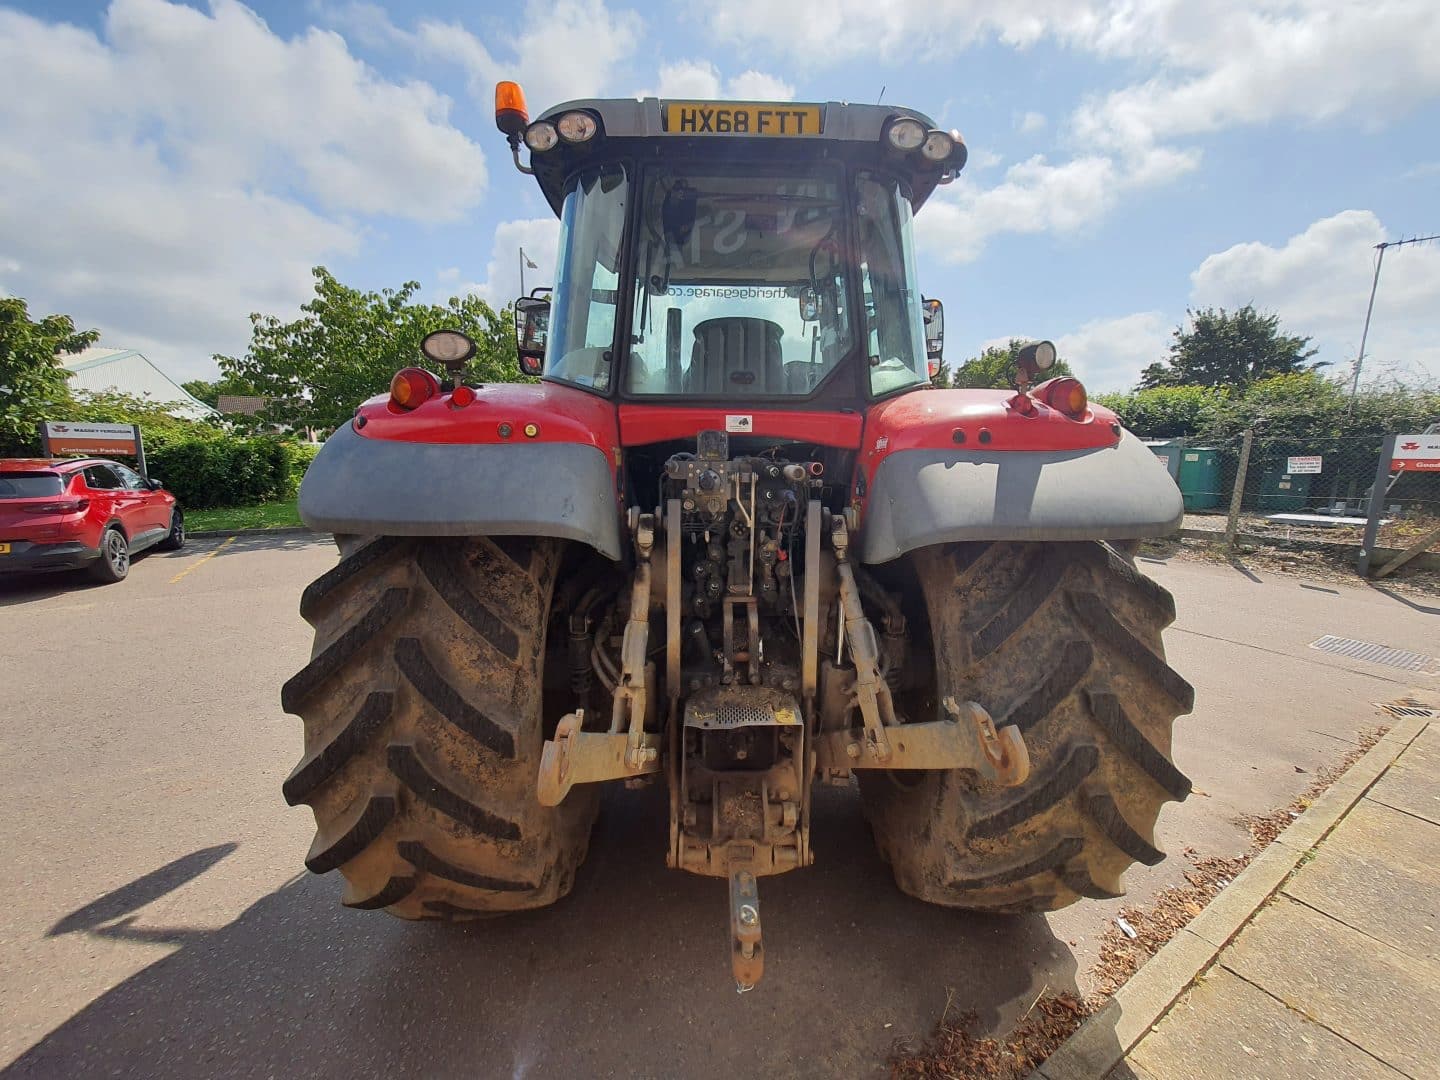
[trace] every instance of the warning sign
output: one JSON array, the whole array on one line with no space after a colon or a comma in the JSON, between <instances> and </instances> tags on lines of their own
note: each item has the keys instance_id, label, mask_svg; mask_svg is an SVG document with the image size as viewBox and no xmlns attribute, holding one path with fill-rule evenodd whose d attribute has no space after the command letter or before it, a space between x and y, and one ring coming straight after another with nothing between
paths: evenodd
<instances>
[{"instance_id":1,"label":"warning sign","mask_svg":"<svg viewBox=\"0 0 1440 1080\"><path fill-rule=\"evenodd\" d=\"M1320 474L1323 470L1323 457L1319 455L1312 456L1292 456L1287 458L1286 473L1293 475L1302 474Z\"/></svg>"},{"instance_id":2,"label":"warning sign","mask_svg":"<svg viewBox=\"0 0 1440 1080\"><path fill-rule=\"evenodd\" d=\"M1440 434L1397 435L1389 471L1440 471Z\"/></svg>"}]
</instances>

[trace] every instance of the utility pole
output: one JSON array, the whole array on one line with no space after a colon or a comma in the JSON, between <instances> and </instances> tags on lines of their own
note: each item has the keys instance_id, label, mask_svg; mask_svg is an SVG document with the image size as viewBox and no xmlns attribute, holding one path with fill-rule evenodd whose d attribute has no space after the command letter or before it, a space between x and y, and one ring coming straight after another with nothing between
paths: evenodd
<instances>
[{"instance_id":1,"label":"utility pole","mask_svg":"<svg viewBox=\"0 0 1440 1080\"><path fill-rule=\"evenodd\" d=\"M1358 354L1354 363L1350 396L1352 404L1357 391L1365 352L1365 347L1385 251L1389 248L1422 243L1440 239L1440 233L1428 236L1410 238L1395 242L1384 242L1374 246L1378 253L1376 260L1375 270Z\"/></svg>"}]
</instances>

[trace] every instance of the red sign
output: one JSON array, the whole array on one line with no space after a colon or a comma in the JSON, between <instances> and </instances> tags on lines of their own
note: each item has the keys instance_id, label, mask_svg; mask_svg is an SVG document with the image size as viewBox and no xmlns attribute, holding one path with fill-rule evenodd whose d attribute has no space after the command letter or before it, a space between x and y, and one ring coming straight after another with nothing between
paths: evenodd
<instances>
[{"instance_id":1,"label":"red sign","mask_svg":"<svg viewBox=\"0 0 1440 1080\"><path fill-rule=\"evenodd\" d=\"M1424 471L1429 472L1440 471L1440 434L1408 434L1397 436L1390 466L1390 472L1408 471L1413 472Z\"/></svg>"}]
</instances>

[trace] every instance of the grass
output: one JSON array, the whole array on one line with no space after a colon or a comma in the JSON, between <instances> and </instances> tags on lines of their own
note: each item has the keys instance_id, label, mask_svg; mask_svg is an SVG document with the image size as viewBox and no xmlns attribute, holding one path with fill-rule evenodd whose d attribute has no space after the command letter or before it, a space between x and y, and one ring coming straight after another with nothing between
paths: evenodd
<instances>
[{"instance_id":1,"label":"grass","mask_svg":"<svg viewBox=\"0 0 1440 1080\"><path fill-rule=\"evenodd\" d=\"M264 529L298 526L302 525L295 500L284 502L273 502L241 507L188 511L185 516L186 527L188 532Z\"/></svg>"}]
</instances>

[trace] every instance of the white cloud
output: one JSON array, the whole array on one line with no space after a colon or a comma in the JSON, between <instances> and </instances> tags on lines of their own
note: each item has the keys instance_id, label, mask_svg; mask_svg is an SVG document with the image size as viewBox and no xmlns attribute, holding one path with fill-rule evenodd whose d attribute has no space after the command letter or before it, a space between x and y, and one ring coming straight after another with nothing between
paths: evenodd
<instances>
[{"instance_id":1,"label":"white cloud","mask_svg":"<svg viewBox=\"0 0 1440 1080\"><path fill-rule=\"evenodd\" d=\"M463 284L458 291L475 293L497 309L512 302L521 294L520 255L521 248L538 269L525 268L525 289L527 293L538 286L553 284L559 233L559 220L552 217L546 218L512 220L501 223L496 230L484 281Z\"/></svg>"},{"instance_id":2,"label":"white cloud","mask_svg":"<svg viewBox=\"0 0 1440 1080\"><path fill-rule=\"evenodd\" d=\"M1100 156L1079 157L1055 166L1039 155L1009 167L1001 183L984 189L963 174L961 179L932 198L924 212L925 227L917 232L920 245L946 262L967 262L979 257L988 238L999 233L1076 233L1108 213L1125 193L1134 188L1161 182L1196 167L1199 156L1157 148L1129 159Z\"/></svg>"},{"instance_id":3,"label":"white cloud","mask_svg":"<svg viewBox=\"0 0 1440 1080\"><path fill-rule=\"evenodd\" d=\"M370 44L403 47L427 62L446 62L458 65L466 74L470 96L488 108L496 81L515 80L525 89L532 116L566 100L600 95L612 89L617 69L631 57L645 30L641 18L634 11L610 10L602 0L559 0L558 4L533 0L513 22L520 32L479 35L461 23L422 17L411 31L396 25L378 4L363 2L319 6L321 17Z\"/></svg>"},{"instance_id":4,"label":"white cloud","mask_svg":"<svg viewBox=\"0 0 1440 1080\"><path fill-rule=\"evenodd\" d=\"M1036 111L1027 111L1016 119L1016 129L1023 134L1031 134L1043 130L1047 124L1047 119L1045 115Z\"/></svg>"},{"instance_id":5,"label":"white cloud","mask_svg":"<svg viewBox=\"0 0 1440 1080\"><path fill-rule=\"evenodd\" d=\"M1256 242L1242 242L1206 258L1191 275L1190 307L1235 309L1252 303L1260 311L1278 313L1283 331L1312 337L1318 360L1331 362L1325 372L1348 377L1357 350L1374 271L1375 245L1387 239L1383 224L1371 211L1349 210L1317 221L1279 246ZM1363 381L1395 377L1407 380L1440 380L1440 345L1434 331L1434 312L1440 309L1440 246L1392 248L1385 259L1367 346ZM1131 388L1144 366L1167 355L1173 328L1184 320L1183 312L1144 311L1116 318L1097 319L1055 339L1058 348L1093 392Z\"/></svg>"},{"instance_id":6,"label":"white cloud","mask_svg":"<svg viewBox=\"0 0 1440 1080\"><path fill-rule=\"evenodd\" d=\"M241 350L249 337L249 311L291 311L311 293L310 265L359 251L365 228L351 215L377 213L423 220L453 219L477 201L486 186L483 153L448 121L449 101L424 83L387 81L351 55L338 35L313 29L288 39L276 36L254 12L233 0L214 0L208 13L162 0L113 0L99 33L0 9L0 229L8 262L0 271L4 289L27 298L36 311L63 311L102 331L107 344L138 347L182 379L211 372L210 353Z\"/></svg>"},{"instance_id":7,"label":"white cloud","mask_svg":"<svg viewBox=\"0 0 1440 1080\"><path fill-rule=\"evenodd\" d=\"M1259 309L1278 312L1287 331L1313 336L1320 351L1316 359L1331 361L1334 373L1348 372L1357 352L1374 271L1375 245L1387 239L1383 225L1372 211L1348 210L1316 222L1278 247L1252 241L1238 244L1205 259L1192 276L1191 305L1235 308L1251 302ZM1367 375L1440 376L1440 342L1435 331L1435 312L1440 309L1440 246L1433 244L1393 249L1386 254L1372 318L1365 370Z\"/></svg>"},{"instance_id":8,"label":"white cloud","mask_svg":"<svg viewBox=\"0 0 1440 1080\"><path fill-rule=\"evenodd\" d=\"M709 100L748 100L787 101L795 99L795 88L778 77L754 70L748 70L726 81L712 62L692 58L661 65L658 77L658 89L641 91L635 96Z\"/></svg>"},{"instance_id":9,"label":"white cloud","mask_svg":"<svg viewBox=\"0 0 1440 1080\"><path fill-rule=\"evenodd\" d=\"M1136 383L1140 370L1151 363L1164 358L1167 353L1174 322L1159 312L1149 310L1120 317L1091 320L1075 330L1056 339L1057 350L1092 393L1129 389Z\"/></svg>"},{"instance_id":10,"label":"white cloud","mask_svg":"<svg viewBox=\"0 0 1440 1080\"><path fill-rule=\"evenodd\" d=\"M1118 90L1076 112L1077 135L1107 145L1136 146L1162 139L1285 118L1317 123L1348 115L1375 127L1412 106L1440 94L1440 21L1431 2L1410 0L1311 0L1303 3L1278 0L1256 4L1182 3L1177 0L1129 10L1136 16L1126 21L1115 17L1093 43L1100 51L1159 59L1160 71L1147 81Z\"/></svg>"}]
</instances>

